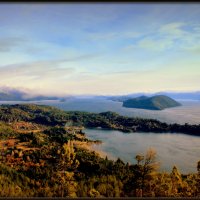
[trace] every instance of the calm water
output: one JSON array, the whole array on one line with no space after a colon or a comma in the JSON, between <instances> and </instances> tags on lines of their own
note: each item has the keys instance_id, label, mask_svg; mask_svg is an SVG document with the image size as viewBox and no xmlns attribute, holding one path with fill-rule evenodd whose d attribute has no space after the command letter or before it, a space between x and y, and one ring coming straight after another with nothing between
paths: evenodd
<instances>
[{"instance_id":1,"label":"calm water","mask_svg":"<svg viewBox=\"0 0 200 200\"><path fill-rule=\"evenodd\" d=\"M200 101L183 101L181 102L183 106L172 108L167 109L160 111L146 110L142 109L128 108L123 107L121 102L116 102L109 100L86 99L85 99L71 99L66 102L50 101L46 103L49 105L55 106L63 110L74 111L76 110L81 111L95 112L97 113L101 112L110 111L116 112L122 115L127 116L133 117L152 118L157 119L164 122L171 123L178 123L182 124L187 123L196 124L200 124Z\"/></svg>"},{"instance_id":2,"label":"calm water","mask_svg":"<svg viewBox=\"0 0 200 200\"><path fill-rule=\"evenodd\" d=\"M134 158L137 154L144 153L150 148L154 148L157 152L157 159L160 163L160 171L171 171L173 166L175 165L179 168L182 173L197 172L197 163L200 159L200 137L188 135L180 134L173 134L167 133L163 134L149 133L131 133L129 134L118 131L97 129L85 129L84 133L85 132L88 138L101 140L104 142L101 144L97 144L93 145L94 149L105 152L109 158L114 160L119 157L125 162L136 163Z\"/></svg>"},{"instance_id":3,"label":"calm water","mask_svg":"<svg viewBox=\"0 0 200 200\"><path fill-rule=\"evenodd\" d=\"M89 137L93 139L99 139L105 142L101 145L96 145L95 148L99 150L107 153L109 157L114 159L119 157L128 162L134 162L134 158L136 154L145 152L150 146L156 149L158 153L158 158L161 163L161 170L165 170L170 171L175 163L183 173L192 172L196 172L197 161L200 160L200 137L190 136L192 135L176 134L167 134L143 133L125 134L119 131L97 130L91 130L87 129L86 132ZM141 109L127 108L122 107L122 103L109 100L91 99L70 99L65 102L55 101L50 100L46 101L20 102L15 101L13 102L1 101L0 104L32 103L54 106L67 111L81 111L96 112L96 113L108 111L113 111L125 116L135 117L150 118L158 119L158 120L169 123L177 123L182 124L186 123L195 124L200 124L200 101L180 101L184 106L167 109L160 111L145 110Z\"/></svg>"},{"instance_id":4,"label":"calm water","mask_svg":"<svg viewBox=\"0 0 200 200\"><path fill-rule=\"evenodd\" d=\"M128 108L122 107L122 103L120 102L116 102L109 100L89 98L87 99L70 99L65 102L61 102L56 100L40 101L24 102L18 101L10 101L12 102L4 101L0 101L0 104L4 104L29 103L33 103L41 105L42 104L54 106L61 109L68 111L85 111L98 113L100 112L111 111L116 112L122 115L127 116L133 117L152 118L157 119L164 122L171 123L177 123L182 124L186 123L195 124L200 124L200 101L179 101L183 106L172 108L167 109L160 111L146 110L142 109Z\"/></svg>"}]
</instances>

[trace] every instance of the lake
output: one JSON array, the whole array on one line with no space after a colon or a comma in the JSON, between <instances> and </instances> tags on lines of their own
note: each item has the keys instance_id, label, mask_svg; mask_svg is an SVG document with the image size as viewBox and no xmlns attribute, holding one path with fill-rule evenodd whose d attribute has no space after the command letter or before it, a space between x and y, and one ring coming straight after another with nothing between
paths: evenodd
<instances>
[{"instance_id":1,"label":"lake","mask_svg":"<svg viewBox=\"0 0 200 200\"><path fill-rule=\"evenodd\" d=\"M168 133L163 134L155 133L138 133L126 134L119 131L98 130L86 129L86 132L89 137L93 139L99 139L103 141L103 144L94 146L97 150L104 151L109 157L114 159L118 157L127 162L134 162L134 158L136 154L145 152L150 146L156 149L158 153L158 158L161 163L161 170L171 171L172 167L176 164L180 169L182 173L196 172L196 166L199 159L200 161L200 137L182 134L172 134ZM111 111L119 113L121 115L132 117L152 118L169 123L177 123L182 124L186 123L195 124L200 124L200 101L179 101L183 106L157 111L140 109L128 108L122 107L122 102L117 102L103 99L87 98L84 99L76 98L74 99L70 99L65 102L61 102L57 100L39 101L26 102L16 101L9 102L7 101L1 101L0 104L34 103L40 105L50 105L68 111L85 111L98 113L100 112Z\"/></svg>"},{"instance_id":2,"label":"lake","mask_svg":"<svg viewBox=\"0 0 200 200\"><path fill-rule=\"evenodd\" d=\"M163 122L184 124L185 123L196 124L200 124L200 101L178 101L183 105L179 107L169 108L164 110L158 111L160 110L150 110L131 108L126 108L122 106L122 102L118 102L110 100L91 98L74 98L68 100L65 102L61 102L58 100L35 101L26 102L18 101L0 101L0 104L5 104L28 103L34 103L40 105L44 104L45 105L55 106L56 107L68 111L85 111L98 113L100 112L111 111L119 113L121 115L132 117L136 117L149 118L157 119Z\"/></svg>"},{"instance_id":3,"label":"lake","mask_svg":"<svg viewBox=\"0 0 200 200\"><path fill-rule=\"evenodd\" d=\"M71 111L85 111L98 113L100 112L111 111L116 112L122 115L132 117L153 118L164 122L171 123L177 123L182 124L187 123L196 124L200 124L200 101L180 101L180 102L183 106L166 109L161 111L155 110L136 109L134 108L126 108L122 106L122 102L116 102L111 100L97 99L71 99L65 102L52 101L48 101L47 104L50 105L57 107L64 110Z\"/></svg>"},{"instance_id":4,"label":"lake","mask_svg":"<svg viewBox=\"0 0 200 200\"><path fill-rule=\"evenodd\" d=\"M170 172L175 164L179 168L182 173L197 172L197 163L200 159L200 137L182 134L160 133L124 133L120 131L113 130L93 129L85 129L84 131L89 139L100 140L104 143L100 144L94 144L93 147L95 150L103 152L107 154L108 158L115 160L119 157L121 159L125 162L136 163L134 158L138 154L145 154L149 148L154 148L157 152L157 159L160 163L160 170Z\"/></svg>"}]
</instances>

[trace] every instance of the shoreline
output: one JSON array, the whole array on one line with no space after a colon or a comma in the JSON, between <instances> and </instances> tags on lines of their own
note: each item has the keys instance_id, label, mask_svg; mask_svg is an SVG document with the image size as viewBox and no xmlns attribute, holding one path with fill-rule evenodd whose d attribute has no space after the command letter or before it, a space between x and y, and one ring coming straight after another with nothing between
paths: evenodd
<instances>
[{"instance_id":1,"label":"shoreline","mask_svg":"<svg viewBox=\"0 0 200 200\"><path fill-rule=\"evenodd\" d=\"M104 158L106 158L106 155L109 159L113 160L115 158L111 158L113 157L109 155L105 152L101 150L96 149L94 146L95 145L99 145L103 143L88 142L73 141L74 146L78 148L81 148L87 150L91 152L93 152L93 151L101 157Z\"/></svg>"}]
</instances>

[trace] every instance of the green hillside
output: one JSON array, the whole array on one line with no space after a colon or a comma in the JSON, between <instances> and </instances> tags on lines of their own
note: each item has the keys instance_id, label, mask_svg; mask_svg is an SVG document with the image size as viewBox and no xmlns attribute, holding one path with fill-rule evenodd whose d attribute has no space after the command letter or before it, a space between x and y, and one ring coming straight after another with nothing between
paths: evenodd
<instances>
[{"instance_id":1,"label":"green hillside","mask_svg":"<svg viewBox=\"0 0 200 200\"><path fill-rule=\"evenodd\" d=\"M149 97L143 96L135 98L129 99L123 102L123 106L125 107L132 108L146 109L153 110L162 110L166 108L177 107L175 106L180 106L182 105L178 102L167 96L163 95L156 95L158 96Z\"/></svg>"},{"instance_id":2,"label":"green hillside","mask_svg":"<svg viewBox=\"0 0 200 200\"><path fill-rule=\"evenodd\" d=\"M135 158L135 163L126 163L119 158L115 160L111 160L106 157L102 157L98 152L94 152L89 145L101 143L97 140L93 141L87 137L82 126L91 128L98 127L109 129L136 132L170 132L175 133L180 132L199 135L200 131L200 125L191 125L187 124L183 125L175 124L170 125L151 119L130 118L111 112L96 113L80 112L70 111L72 112L63 111L53 107L41 105L27 104L21 105L0 105L0 198L9 198L50 197L54 198L69 197L96 197L100 198L105 197L159 197L195 197L199 197L200 191L200 160L197 164L197 172L188 174L181 174L176 166L172 167L171 172L160 172L155 149L149 149L146 154L133 155ZM147 97L142 97L139 99L144 99Z\"/></svg>"}]
</instances>

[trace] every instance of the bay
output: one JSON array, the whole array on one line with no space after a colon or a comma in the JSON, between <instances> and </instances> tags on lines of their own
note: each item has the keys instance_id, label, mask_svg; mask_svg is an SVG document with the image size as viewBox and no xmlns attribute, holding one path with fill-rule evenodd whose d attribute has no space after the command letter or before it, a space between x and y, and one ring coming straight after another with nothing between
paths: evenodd
<instances>
[{"instance_id":1,"label":"bay","mask_svg":"<svg viewBox=\"0 0 200 200\"><path fill-rule=\"evenodd\" d=\"M136 163L135 158L136 154L141 154L145 155L148 149L153 148L157 153L157 160L160 164L160 171L165 171L170 172L175 164L179 168L182 173L186 173L197 172L197 163L200 159L200 137L183 134L169 133L124 133L120 131L113 130L93 129L84 130L88 138L95 140L100 140L104 143L100 144L94 144L92 149L102 152L108 156L108 158L115 160L119 157L121 159L125 162L128 162L133 164Z\"/></svg>"}]
</instances>

